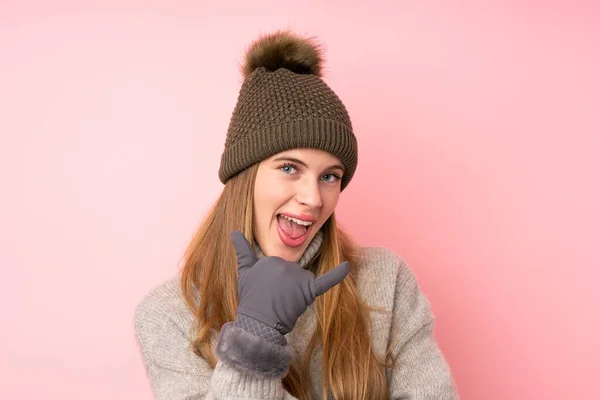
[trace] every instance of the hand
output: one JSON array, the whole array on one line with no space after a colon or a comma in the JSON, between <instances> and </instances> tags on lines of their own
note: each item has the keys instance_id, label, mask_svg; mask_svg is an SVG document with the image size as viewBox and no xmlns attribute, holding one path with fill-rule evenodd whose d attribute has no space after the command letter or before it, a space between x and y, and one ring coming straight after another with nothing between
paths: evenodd
<instances>
[{"instance_id":1,"label":"hand","mask_svg":"<svg viewBox=\"0 0 600 400\"><path fill-rule=\"evenodd\" d=\"M342 281L350 271L350 264L345 261L324 275L316 278L314 274L294 262L287 261L280 257L273 256L265 257L258 261L255 252L243 234L238 231L233 231L230 236L236 250L238 265L238 290L239 300L238 313L254 319L274 328L283 335L289 333L295 325L298 318L303 314L307 307L313 303L317 296L321 295Z\"/></svg>"}]
</instances>

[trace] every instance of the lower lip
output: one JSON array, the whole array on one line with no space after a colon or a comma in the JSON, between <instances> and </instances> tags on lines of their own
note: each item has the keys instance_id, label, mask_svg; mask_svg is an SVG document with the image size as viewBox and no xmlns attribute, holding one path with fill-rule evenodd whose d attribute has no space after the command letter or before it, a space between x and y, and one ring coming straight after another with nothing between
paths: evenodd
<instances>
[{"instance_id":1,"label":"lower lip","mask_svg":"<svg viewBox=\"0 0 600 400\"><path fill-rule=\"evenodd\" d=\"M295 239L291 237L280 228L278 221L276 221L277 229L278 234L281 241L284 245L291 247L298 247L302 245L306 240L311 229L312 225L307 227L306 233Z\"/></svg>"}]
</instances>

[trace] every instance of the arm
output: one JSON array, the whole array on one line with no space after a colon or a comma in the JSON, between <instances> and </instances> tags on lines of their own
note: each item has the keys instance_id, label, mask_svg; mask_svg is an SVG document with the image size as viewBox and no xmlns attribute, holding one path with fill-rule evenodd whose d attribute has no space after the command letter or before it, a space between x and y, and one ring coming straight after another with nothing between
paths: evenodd
<instances>
[{"instance_id":1,"label":"arm","mask_svg":"<svg viewBox=\"0 0 600 400\"><path fill-rule=\"evenodd\" d=\"M284 389L281 380L287 373L292 357L292 351L284 335L292 330L297 319L316 298L341 281L349 273L349 263L344 263L318 278L295 263L289 262L277 257L266 257L258 261L250 245L240 232L236 231L232 235L238 258L238 293L240 301L235 322L225 323L221 330L215 350L218 362L213 371L205 360L195 354L190 347L190 339L187 334L189 327L189 316L184 304L177 289L172 289L168 292L156 292L138 305L135 318L136 333L150 381L156 398L173 400L210 399L294 399Z\"/></svg>"},{"instance_id":2,"label":"arm","mask_svg":"<svg viewBox=\"0 0 600 400\"><path fill-rule=\"evenodd\" d=\"M457 400L458 396L450 369L434 337L434 318L428 299L421 291L414 274L404 262L400 259L396 285L393 315L394 332L396 341L392 341L392 351L396 364L390 375L390 398L399 400L403 399L420 400Z\"/></svg>"},{"instance_id":3,"label":"arm","mask_svg":"<svg viewBox=\"0 0 600 400\"><path fill-rule=\"evenodd\" d=\"M186 334L189 324L181 309L185 309L181 300L173 300L179 295L172 292L166 295L156 292L138 305L135 318L137 337L155 396L158 400L225 399L294 399L283 388L281 380L287 373L292 359L292 351L284 335L292 330L298 318L315 299L345 278L351 267L345 262L318 278L295 263L286 261L278 257L265 257L259 261L250 244L240 231L234 231L232 237L238 259L238 295L240 299L235 322L223 324L215 350L218 362L213 372L205 360L195 354L190 347L190 339Z\"/></svg>"},{"instance_id":4,"label":"arm","mask_svg":"<svg viewBox=\"0 0 600 400\"><path fill-rule=\"evenodd\" d=\"M194 353L190 347L190 341L185 332L185 328L177 314L167 309L161 299L147 299L138 305L135 316L135 326L136 336L153 393L157 400L191 400L240 399L295 399L285 391L279 377L270 377L233 367L220 360L213 371L206 361ZM230 332L229 341L238 339L237 332ZM254 344L246 342L246 348L252 350ZM259 342L254 345L265 345Z\"/></svg>"}]
</instances>

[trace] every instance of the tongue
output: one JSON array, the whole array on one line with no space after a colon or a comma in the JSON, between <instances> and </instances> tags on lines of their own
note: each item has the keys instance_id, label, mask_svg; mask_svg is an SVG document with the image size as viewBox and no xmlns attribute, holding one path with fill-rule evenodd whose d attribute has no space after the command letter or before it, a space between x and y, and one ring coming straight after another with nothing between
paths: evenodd
<instances>
[{"instance_id":1,"label":"tongue","mask_svg":"<svg viewBox=\"0 0 600 400\"><path fill-rule=\"evenodd\" d=\"M281 216L278 216L278 222L281 229L289 236L294 239L295 239L305 234L307 229L305 226L300 225L285 218Z\"/></svg>"}]
</instances>

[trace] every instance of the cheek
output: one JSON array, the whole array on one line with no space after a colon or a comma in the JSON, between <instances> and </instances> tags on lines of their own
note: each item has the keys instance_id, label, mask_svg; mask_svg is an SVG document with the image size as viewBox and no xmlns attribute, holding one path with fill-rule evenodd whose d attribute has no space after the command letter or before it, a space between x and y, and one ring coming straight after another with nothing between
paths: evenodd
<instances>
[{"instance_id":1,"label":"cheek","mask_svg":"<svg viewBox=\"0 0 600 400\"><path fill-rule=\"evenodd\" d=\"M255 202L260 202L264 210L269 208L276 209L280 207L283 203L289 199L290 195L290 185L287 185L275 176L266 175L261 181L256 183L254 196Z\"/></svg>"},{"instance_id":2,"label":"cheek","mask_svg":"<svg viewBox=\"0 0 600 400\"><path fill-rule=\"evenodd\" d=\"M339 191L329 191L331 192L326 192L322 194L322 198L323 206L322 211L328 218L335 209L338 203L340 194Z\"/></svg>"},{"instance_id":3,"label":"cheek","mask_svg":"<svg viewBox=\"0 0 600 400\"><path fill-rule=\"evenodd\" d=\"M283 186L271 180L262 180L259 182L257 181L255 185L255 189L253 197L254 203L253 210L254 208L255 224L260 226L267 224L276 212L285 202L285 190Z\"/></svg>"},{"instance_id":4,"label":"cheek","mask_svg":"<svg viewBox=\"0 0 600 400\"><path fill-rule=\"evenodd\" d=\"M266 222L266 220L271 213L270 209L271 205L267 194L261 191L256 191L254 197L254 207L253 205L254 213L254 223L256 228L261 229Z\"/></svg>"}]
</instances>

